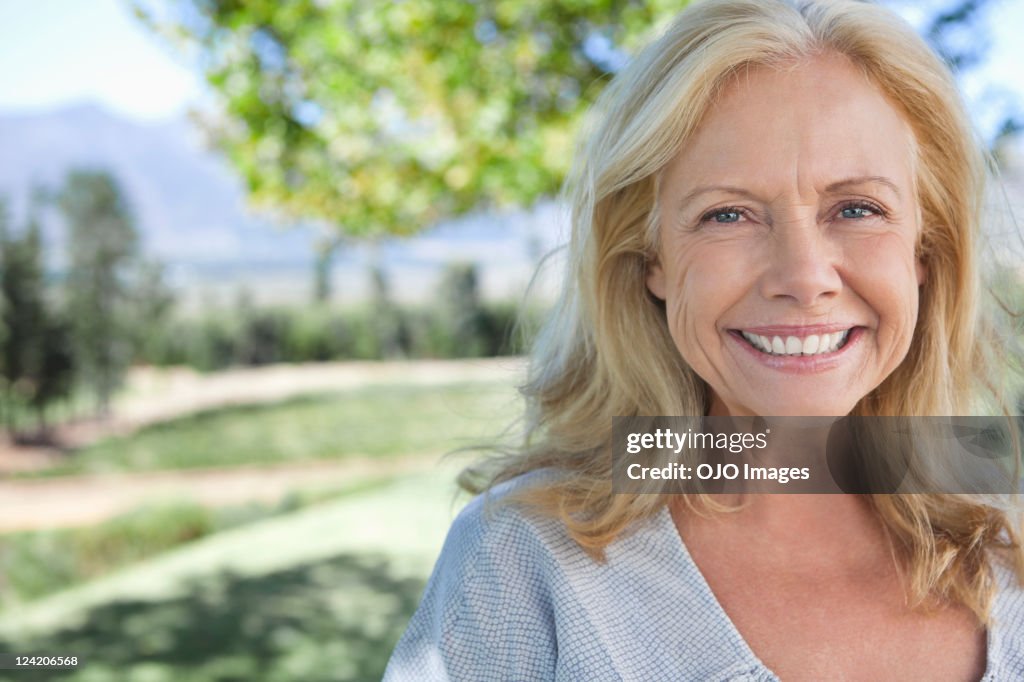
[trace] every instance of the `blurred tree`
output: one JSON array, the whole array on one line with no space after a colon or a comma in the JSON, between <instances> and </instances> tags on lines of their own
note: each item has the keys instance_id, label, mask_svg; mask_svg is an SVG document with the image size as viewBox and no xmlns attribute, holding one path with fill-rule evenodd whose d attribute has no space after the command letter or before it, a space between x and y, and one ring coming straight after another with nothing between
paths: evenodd
<instances>
[{"instance_id":1,"label":"blurred tree","mask_svg":"<svg viewBox=\"0 0 1024 682\"><path fill-rule=\"evenodd\" d=\"M40 224L38 211L45 198L37 189L31 198L28 222L21 236L12 236L0 219L0 289L3 299L3 328L7 331L2 340L2 354L6 401L5 422L9 433L15 434L14 412L16 405L27 405L36 411L40 433L45 432L47 408L54 402L70 395L73 375L73 366L69 348L70 336L66 320L51 310L47 302Z\"/></svg>"},{"instance_id":2,"label":"blurred tree","mask_svg":"<svg viewBox=\"0 0 1024 682\"><path fill-rule=\"evenodd\" d=\"M910 9L925 16L917 29L960 79L983 64L988 57L992 44L987 25L988 13L1000 4L991 0L881 0L882 3L905 13ZM1002 83L985 84L982 102L975 102L975 107L983 107L987 125L993 126L988 143L998 153L1002 145L1024 128L1024 122L1017 97Z\"/></svg>"},{"instance_id":3,"label":"blurred tree","mask_svg":"<svg viewBox=\"0 0 1024 682\"><path fill-rule=\"evenodd\" d=\"M439 320L445 333L443 348L445 357L477 357L483 355L485 350L485 312L480 299L477 269L473 263L451 263L445 268L438 285L437 298L437 308Z\"/></svg>"},{"instance_id":4,"label":"blurred tree","mask_svg":"<svg viewBox=\"0 0 1024 682\"><path fill-rule=\"evenodd\" d=\"M133 219L121 190L113 177L105 171L73 170L55 196L68 228L68 261L67 298L76 364L84 381L95 394L99 415L107 415L112 394L119 384L131 357L131 334L128 317L127 269L137 252L137 237Z\"/></svg>"},{"instance_id":5,"label":"blurred tree","mask_svg":"<svg viewBox=\"0 0 1024 682\"><path fill-rule=\"evenodd\" d=\"M0 195L0 244L6 243L9 237L8 224L8 213L7 200L5 196ZM7 312L7 304L4 296L0 295L0 344L6 344L7 334L6 320ZM7 368L3 353L0 353L0 387L5 397L7 392ZM8 411L9 407L6 400L0 400L0 419L5 424L9 423ZM0 263L0 278L3 274L2 261Z\"/></svg>"},{"instance_id":6,"label":"blurred tree","mask_svg":"<svg viewBox=\"0 0 1024 682\"><path fill-rule=\"evenodd\" d=\"M401 311L392 299L388 274L380 264L375 247L374 264L369 271L371 287L370 304L369 312L377 347L382 358L398 358L404 355L408 346L407 334L403 324Z\"/></svg>"},{"instance_id":7,"label":"blurred tree","mask_svg":"<svg viewBox=\"0 0 1024 682\"><path fill-rule=\"evenodd\" d=\"M980 21L985 7L991 4L988 0L947 0L938 4L933 15L926 25L925 34L926 38L952 69L958 72L979 64L987 53L989 46L987 42L977 40Z\"/></svg>"},{"instance_id":8,"label":"blurred tree","mask_svg":"<svg viewBox=\"0 0 1024 682\"><path fill-rule=\"evenodd\" d=\"M66 316L51 313L45 317L38 352L39 362L34 389L28 404L35 410L40 434L45 433L47 426L47 412L49 407L58 401L67 399L72 390L75 372L72 332L70 322Z\"/></svg>"},{"instance_id":9,"label":"blurred tree","mask_svg":"<svg viewBox=\"0 0 1024 682\"><path fill-rule=\"evenodd\" d=\"M241 322L234 360L236 364L247 365L261 365L283 361L284 342L287 336L288 319L283 311L264 308L249 307L240 312Z\"/></svg>"},{"instance_id":10,"label":"blurred tree","mask_svg":"<svg viewBox=\"0 0 1024 682\"><path fill-rule=\"evenodd\" d=\"M243 285L236 291L234 311L235 315L234 324L236 330L231 357L228 363L248 366L263 365L284 360L284 349L287 333L288 321L283 310L257 306L251 291Z\"/></svg>"},{"instance_id":11,"label":"blurred tree","mask_svg":"<svg viewBox=\"0 0 1024 682\"><path fill-rule=\"evenodd\" d=\"M16 403L26 403L32 396L40 362L40 347L45 328L44 285L39 224L33 207L26 229L19 237L9 232L5 221L0 222L0 292L3 298L3 327L5 331L2 347L3 374L5 382L6 424L9 433L15 433L14 410Z\"/></svg>"},{"instance_id":12,"label":"blurred tree","mask_svg":"<svg viewBox=\"0 0 1024 682\"><path fill-rule=\"evenodd\" d=\"M6 350L9 338L7 324L9 314L9 306L6 295L2 294L2 287L0 287L0 343L5 352L0 352L0 387L3 391L0 401L0 417L10 433L13 418L12 391L13 383L8 379L9 373ZM6 197L0 196L0 283L5 276L7 271L5 255L8 249L7 245L10 239L8 206Z\"/></svg>"},{"instance_id":13,"label":"blurred tree","mask_svg":"<svg viewBox=\"0 0 1024 682\"><path fill-rule=\"evenodd\" d=\"M331 298L333 291L333 286L331 278L331 268L334 256L341 244L341 235L321 235L315 246L315 252L313 298L314 302L322 303L327 301Z\"/></svg>"},{"instance_id":14,"label":"blurred tree","mask_svg":"<svg viewBox=\"0 0 1024 682\"><path fill-rule=\"evenodd\" d=\"M175 297L167 281L164 266L159 262L141 259L134 262L128 272L129 285L127 292L128 311L127 316L133 349L133 359L137 361L141 358L149 356L154 348L162 345L162 337L168 334L167 323L175 302Z\"/></svg>"},{"instance_id":15,"label":"blurred tree","mask_svg":"<svg viewBox=\"0 0 1024 682\"><path fill-rule=\"evenodd\" d=\"M681 9L687 0L486 0L468 3L461 0L243 2L236 0L178 0L170 6L150 0L131 0L139 18L184 49L197 49L208 81L221 100L222 117L203 121L213 138L245 178L253 199L295 217L323 219L352 236L414 232L443 218L490 205L524 205L557 190L569 165L572 140L580 115L623 59L619 46L628 50L654 25Z\"/></svg>"}]
</instances>

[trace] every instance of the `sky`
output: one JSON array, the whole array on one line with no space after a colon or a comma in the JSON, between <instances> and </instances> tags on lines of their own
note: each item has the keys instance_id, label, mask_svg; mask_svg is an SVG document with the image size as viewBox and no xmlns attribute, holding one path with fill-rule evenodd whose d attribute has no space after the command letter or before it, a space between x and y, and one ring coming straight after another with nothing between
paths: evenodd
<instances>
[{"instance_id":1,"label":"sky","mask_svg":"<svg viewBox=\"0 0 1024 682\"><path fill-rule=\"evenodd\" d=\"M204 87L197 70L154 37L132 17L125 0L0 0L0 113L41 111L73 103L92 102L136 121L154 121L174 117L195 106L202 106ZM965 86L982 129L986 129L985 114L992 109L983 103L980 94L997 84L1014 93L1024 109L1024 43L1019 36L1024 23L1024 0L994 0L989 12L992 48L988 62ZM915 0L898 0L901 9L913 23L922 13L914 10Z\"/></svg>"},{"instance_id":2,"label":"sky","mask_svg":"<svg viewBox=\"0 0 1024 682\"><path fill-rule=\"evenodd\" d=\"M123 0L0 0L0 111L11 112L41 111L72 103L93 102L133 120L152 121L174 117L199 100L203 90L201 78L184 60L178 58L133 17Z\"/></svg>"}]
</instances>

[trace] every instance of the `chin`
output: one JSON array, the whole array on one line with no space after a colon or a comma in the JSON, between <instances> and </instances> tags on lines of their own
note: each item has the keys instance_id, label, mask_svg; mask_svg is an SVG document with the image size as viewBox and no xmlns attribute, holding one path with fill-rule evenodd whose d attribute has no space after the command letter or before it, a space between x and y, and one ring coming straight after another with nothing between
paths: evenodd
<instances>
[{"instance_id":1,"label":"chin","mask_svg":"<svg viewBox=\"0 0 1024 682\"><path fill-rule=\"evenodd\" d=\"M740 407L736 409L728 406L727 410L730 415L743 415L769 417L838 417L849 415L857 404L837 403L823 404L819 401L811 401L804 399L789 401L781 400L771 401L765 404L758 404Z\"/></svg>"}]
</instances>

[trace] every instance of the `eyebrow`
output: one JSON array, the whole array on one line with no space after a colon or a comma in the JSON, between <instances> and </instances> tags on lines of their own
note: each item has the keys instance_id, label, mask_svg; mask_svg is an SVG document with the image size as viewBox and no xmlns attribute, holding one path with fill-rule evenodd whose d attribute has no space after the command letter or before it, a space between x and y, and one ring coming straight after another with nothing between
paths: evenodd
<instances>
[{"instance_id":1,"label":"eyebrow","mask_svg":"<svg viewBox=\"0 0 1024 682\"><path fill-rule=\"evenodd\" d=\"M689 203L702 194L718 191L735 194L755 200L758 198L754 193L741 187L725 185L710 186L698 187L683 197L677 204L677 213L685 210Z\"/></svg>"},{"instance_id":2,"label":"eyebrow","mask_svg":"<svg viewBox=\"0 0 1024 682\"><path fill-rule=\"evenodd\" d=\"M880 184L891 190L898 199L902 199L902 194L894 181L884 176L860 176L843 179L830 184L824 189L828 193L835 193L852 186L867 184ZM754 200L758 200L757 195L743 187L728 185L701 186L686 194L677 204L677 210L682 211L697 197L706 193L718 191L739 195Z\"/></svg>"},{"instance_id":3,"label":"eyebrow","mask_svg":"<svg viewBox=\"0 0 1024 682\"><path fill-rule=\"evenodd\" d=\"M900 200L902 197L900 190L894 181L884 176L863 176L845 179L835 182L826 187L826 192L836 192L853 185L872 184L879 184L889 188Z\"/></svg>"}]
</instances>

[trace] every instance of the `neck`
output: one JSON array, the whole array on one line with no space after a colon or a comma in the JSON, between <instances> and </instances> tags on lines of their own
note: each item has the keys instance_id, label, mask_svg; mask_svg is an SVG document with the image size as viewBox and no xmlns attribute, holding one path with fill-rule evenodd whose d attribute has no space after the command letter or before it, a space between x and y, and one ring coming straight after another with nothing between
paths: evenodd
<instances>
[{"instance_id":1,"label":"neck","mask_svg":"<svg viewBox=\"0 0 1024 682\"><path fill-rule=\"evenodd\" d=\"M717 501L732 506L743 504L742 508L734 512L716 514L709 518L686 513L680 499L671 503L674 518L684 538L687 530L726 533L740 540L766 560L813 566L838 562L843 565L861 565L867 560L889 559L888 543L881 522L862 496L841 494L738 494L718 496Z\"/></svg>"}]
</instances>

